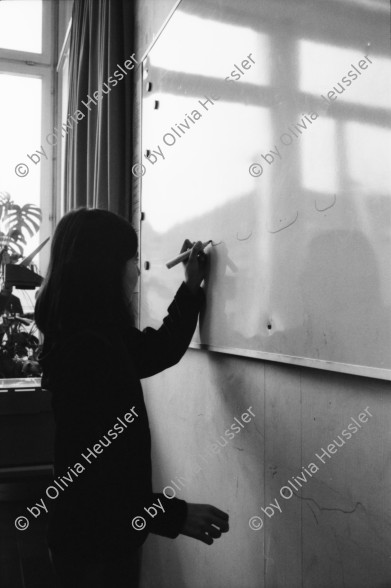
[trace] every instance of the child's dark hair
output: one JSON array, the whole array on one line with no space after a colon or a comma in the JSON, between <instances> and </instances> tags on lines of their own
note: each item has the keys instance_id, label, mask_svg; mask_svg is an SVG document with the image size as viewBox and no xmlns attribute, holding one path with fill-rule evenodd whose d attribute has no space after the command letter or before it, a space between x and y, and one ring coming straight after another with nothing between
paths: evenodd
<instances>
[{"instance_id":1,"label":"child's dark hair","mask_svg":"<svg viewBox=\"0 0 391 588\"><path fill-rule=\"evenodd\" d=\"M58 223L53 237L48 271L39 291L35 306L35 320L39 329L43 334L55 337L79 329L109 325L134 324L134 320L124 296L122 280L126 262L136 254L138 246L137 234L129 222L116 214L105 210L81 207L64 215Z\"/></svg>"}]
</instances>

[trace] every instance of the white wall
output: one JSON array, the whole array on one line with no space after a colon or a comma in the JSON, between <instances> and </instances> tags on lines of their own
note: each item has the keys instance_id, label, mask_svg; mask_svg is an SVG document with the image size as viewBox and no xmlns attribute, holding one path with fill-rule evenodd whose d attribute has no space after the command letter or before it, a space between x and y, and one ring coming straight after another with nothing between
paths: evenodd
<instances>
[{"instance_id":1,"label":"white wall","mask_svg":"<svg viewBox=\"0 0 391 588\"><path fill-rule=\"evenodd\" d=\"M389 385L385 382L193 350L189 350L180 364L153 378L144 381L143 387L150 416L154 447L155 491L160 490L178 476L187 478L197 461L202 469L177 495L187 501L212 504L230 514L230 532L211 547L182 536L174 541L150 535L144 550L143 587L209 588L302 587L320 588L341 587L384 588L390 585L391 571L390 485L391 475L389 461L391 399ZM373 416L329 459L323 456L324 465L317 456L337 437L366 407ZM250 405L256 417L217 454L213 453L212 445ZM313 461L320 468L295 495L284 501L279 490ZM260 510L276 498L282 510L269 519ZM266 523L260 531L250 530L248 522L253 515L261 515Z\"/></svg>"}]
</instances>

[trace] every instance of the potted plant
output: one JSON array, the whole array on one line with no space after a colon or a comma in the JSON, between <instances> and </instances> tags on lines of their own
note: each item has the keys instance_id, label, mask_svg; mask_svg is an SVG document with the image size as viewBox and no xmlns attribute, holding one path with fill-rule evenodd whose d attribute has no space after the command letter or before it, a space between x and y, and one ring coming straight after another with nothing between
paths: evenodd
<instances>
[{"instance_id":1,"label":"potted plant","mask_svg":"<svg viewBox=\"0 0 391 588\"><path fill-rule=\"evenodd\" d=\"M40 376L41 370L37 360L37 356L40 350L39 340L35 333L37 329L31 315L25 315L19 299L12 295L12 287L6 286L4 280L5 266L10 263L17 263L24 258L24 249L27 244L27 239L33 237L39 230L42 219L42 210L34 204L26 204L21 207L12 201L9 193L0 191L0 348L0 378ZM36 270L32 263L28 269Z\"/></svg>"}]
</instances>

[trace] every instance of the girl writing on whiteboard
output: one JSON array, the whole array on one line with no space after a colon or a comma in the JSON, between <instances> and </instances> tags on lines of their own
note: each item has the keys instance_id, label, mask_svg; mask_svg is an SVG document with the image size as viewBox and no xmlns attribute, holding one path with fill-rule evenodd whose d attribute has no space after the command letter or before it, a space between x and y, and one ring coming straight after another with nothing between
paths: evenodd
<instances>
[{"instance_id":1,"label":"girl writing on whiteboard","mask_svg":"<svg viewBox=\"0 0 391 588\"><path fill-rule=\"evenodd\" d=\"M60 587L137 587L139 563L138 550L150 532L172 538L181 533L210 545L228 529L228 515L211 505L193 504L161 494L153 494L151 480L150 434L140 379L152 376L179 362L191 340L204 299L204 291L200 286L205 276L206 254L202 252L202 243L184 242L182 250L192 249L184 270L185 278L179 287L159 329L146 328L142 332L136 328L131 308L131 298L139 276L137 235L128 221L106 210L80 208L66 214L59 222L53 238L48 272L37 297L35 315L38 327L45 337L39 360L43 370L42 386L51 392L56 427L55 442L55 476L45 498L49 514L48 544Z\"/></svg>"}]
</instances>

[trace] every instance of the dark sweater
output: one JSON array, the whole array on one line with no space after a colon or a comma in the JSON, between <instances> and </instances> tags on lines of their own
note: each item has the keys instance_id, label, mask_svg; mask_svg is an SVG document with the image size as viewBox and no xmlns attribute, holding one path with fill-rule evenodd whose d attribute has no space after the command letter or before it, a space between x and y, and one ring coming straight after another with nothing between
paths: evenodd
<instances>
[{"instance_id":1,"label":"dark sweater","mask_svg":"<svg viewBox=\"0 0 391 588\"><path fill-rule=\"evenodd\" d=\"M149 532L172 538L176 538L184 523L187 512L186 502L175 498L169 500L162 494L152 494L150 444L150 432L140 379L152 376L178 363L190 343L205 296L201 287L194 296L183 281L177 292L160 329L145 328L142 332L134 327L95 329L80 329L64 340L54 342L46 338L39 360L43 370L42 386L50 391L56 426L55 447L55 478L58 483L43 499L49 510L48 544L53 551L93 559L109 558L137 549L145 540ZM152 519L143 509L159 499L165 510ZM147 524L143 531L133 530L132 519L136 516L143 516ZM96 452L93 446L100 443Z\"/></svg>"}]
</instances>

